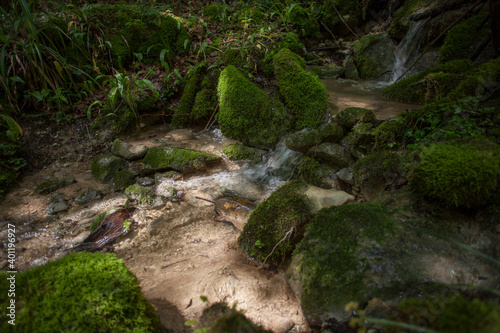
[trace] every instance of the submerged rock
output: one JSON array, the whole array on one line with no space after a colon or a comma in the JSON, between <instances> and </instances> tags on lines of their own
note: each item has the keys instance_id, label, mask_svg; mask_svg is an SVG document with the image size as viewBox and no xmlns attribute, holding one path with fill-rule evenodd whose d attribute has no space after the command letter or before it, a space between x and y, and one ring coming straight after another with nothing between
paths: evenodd
<instances>
[{"instance_id":1,"label":"submerged rock","mask_svg":"<svg viewBox=\"0 0 500 333\"><path fill-rule=\"evenodd\" d=\"M256 205L249 201L241 198L227 197L215 199L215 212L219 215L218 220L224 220L233 224L238 230L243 230L245 224L249 215L256 207Z\"/></svg>"},{"instance_id":2,"label":"submerged rock","mask_svg":"<svg viewBox=\"0 0 500 333\"><path fill-rule=\"evenodd\" d=\"M139 145L133 146L129 144L118 139L116 139L113 143L111 150L113 155L120 156L128 160L135 160L144 157L148 149L145 145Z\"/></svg>"},{"instance_id":3,"label":"submerged rock","mask_svg":"<svg viewBox=\"0 0 500 333\"><path fill-rule=\"evenodd\" d=\"M105 183L110 182L122 166L122 160L115 156L108 154L103 154L98 157L92 161L91 166L91 170L92 174L95 178L101 182Z\"/></svg>"},{"instance_id":4,"label":"submerged rock","mask_svg":"<svg viewBox=\"0 0 500 333\"><path fill-rule=\"evenodd\" d=\"M75 183L75 179L71 177L66 177L68 178L54 179L47 180L43 182L36 186L35 191L36 193L41 194L47 194L65 186Z\"/></svg>"},{"instance_id":5,"label":"submerged rock","mask_svg":"<svg viewBox=\"0 0 500 333\"><path fill-rule=\"evenodd\" d=\"M143 161L146 170L155 171L170 169L182 172L187 172L201 170L205 170L207 166L220 162L222 158L214 154L198 152L193 150L169 147L151 147L148 151Z\"/></svg>"}]
</instances>

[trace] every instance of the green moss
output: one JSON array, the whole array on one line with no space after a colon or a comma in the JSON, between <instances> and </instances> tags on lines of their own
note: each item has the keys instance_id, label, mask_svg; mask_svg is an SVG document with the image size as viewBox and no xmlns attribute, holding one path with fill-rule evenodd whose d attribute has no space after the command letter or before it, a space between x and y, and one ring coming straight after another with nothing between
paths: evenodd
<instances>
[{"instance_id":1,"label":"green moss","mask_svg":"<svg viewBox=\"0 0 500 333\"><path fill-rule=\"evenodd\" d=\"M230 144L222 149L222 152L226 155L228 159L233 161L244 160L248 160L257 163L261 162L262 158L261 153L257 149L249 147L239 144Z\"/></svg>"},{"instance_id":2,"label":"green moss","mask_svg":"<svg viewBox=\"0 0 500 333\"><path fill-rule=\"evenodd\" d=\"M191 119L196 121L202 119L210 117L216 108L217 104L217 95L216 91L217 79L214 74L206 74L201 83L201 87L196 96L192 111L191 112Z\"/></svg>"},{"instance_id":3,"label":"green moss","mask_svg":"<svg viewBox=\"0 0 500 333\"><path fill-rule=\"evenodd\" d=\"M359 254L372 248L376 244L382 247L388 237L395 229L395 223L391 216L380 206L376 204L354 204L323 209L312 219L307 228L304 238L297 246L293 253L294 261L301 276L300 281L302 288L301 302L306 315L323 311L329 312L334 308L342 308L350 301L354 300L363 301L371 298L363 287L365 274L370 268L366 261L358 258ZM369 290L370 295L376 295L376 290Z\"/></svg>"},{"instance_id":4,"label":"green moss","mask_svg":"<svg viewBox=\"0 0 500 333\"><path fill-rule=\"evenodd\" d=\"M130 186L125 189L125 195L130 199L135 200L140 204L149 205L153 204L155 197L155 193L150 189L144 187L137 184L135 184Z\"/></svg>"},{"instance_id":5,"label":"green moss","mask_svg":"<svg viewBox=\"0 0 500 333\"><path fill-rule=\"evenodd\" d=\"M456 25L447 32L444 43L439 52L439 57L442 63L457 59L469 59L482 41L482 39L477 36L485 36L489 31L489 25L484 23L486 18L488 18L489 14L478 14Z\"/></svg>"},{"instance_id":6,"label":"green moss","mask_svg":"<svg viewBox=\"0 0 500 333\"><path fill-rule=\"evenodd\" d=\"M280 50L284 48L286 48L295 53L298 55L302 55L304 52L304 46L300 40L297 34L293 32L288 33L282 37L278 43L278 50Z\"/></svg>"},{"instance_id":7,"label":"green moss","mask_svg":"<svg viewBox=\"0 0 500 333\"><path fill-rule=\"evenodd\" d=\"M98 227L105 218L119 209L121 208L112 208L93 217L90 224L89 231L92 232Z\"/></svg>"},{"instance_id":8,"label":"green moss","mask_svg":"<svg viewBox=\"0 0 500 333\"><path fill-rule=\"evenodd\" d=\"M370 47L378 41L378 40L385 34L382 33L378 34L366 35L359 40L353 44L353 51L355 55L355 63L361 78L371 79L378 78L379 74L376 64L371 58L364 55L366 49Z\"/></svg>"},{"instance_id":9,"label":"green moss","mask_svg":"<svg viewBox=\"0 0 500 333\"><path fill-rule=\"evenodd\" d=\"M121 133L130 132L136 129L138 124L137 121L138 119L136 113L123 103L123 104L116 109L111 109L111 107L107 106L99 111L101 115L97 118L92 126L93 130L104 128L111 129L113 133L119 134Z\"/></svg>"},{"instance_id":10,"label":"green moss","mask_svg":"<svg viewBox=\"0 0 500 333\"><path fill-rule=\"evenodd\" d=\"M341 125L340 125L336 123L328 123L322 125L318 128L321 140L321 142L340 142L344 136L344 131Z\"/></svg>"},{"instance_id":11,"label":"green moss","mask_svg":"<svg viewBox=\"0 0 500 333\"><path fill-rule=\"evenodd\" d=\"M232 48L227 48L222 54L221 56L223 63L227 66L231 65L239 67L241 66L244 60L240 51L240 50Z\"/></svg>"},{"instance_id":12,"label":"green moss","mask_svg":"<svg viewBox=\"0 0 500 333\"><path fill-rule=\"evenodd\" d=\"M188 122L190 118L192 110L196 100L196 95L200 88L201 83L206 72L206 64L202 64L197 66L185 87L177 109L173 115L171 125L173 128L177 128L185 126Z\"/></svg>"},{"instance_id":13,"label":"green moss","mask_svg":"<svg viewBox=\"0 0 500 333\"><path fill-rule=\"evenodd\" d=\"M301 161L298 168L298 175L299 179L310 184L317 186L323 185L323 178L320 171L320 163L316 160L312 158L308 157L304 157Z\"/></svg>"},{"instance_id":14,"label":"green moss","mask_svg":"<svg viewBox=\"0 0 500 333\"><path fill-rule=\"evenodd\" d=\"M297 132L293 133L286 137L285 143L288 149L304 153L307 153L311 147L315 146L321 143L321 138L320 133L316 128L311 130L304 130Z\"/></svg>"},{"instance_id":15,"label":"green moss","mask_svg":"<svg viewBox=\"0 0 500 333\"><path fill-rule=\"evenodd\" d=\"M233 139L240 141L247 145L264 148L274 146L285 132L291 127L283 105L280 101L270 97L253 83L246 79L240 71L233 66L228 66L221 73L217 90L219 99L219 108L218 119L222 133L227 137Z\"/></svg>"},{"instance_id":16,"label":"green moss","mask_svg":"<svg viewBox=\"0 0 500 333\"><path fill-rule=\"evenodd\" d=\"M433 3L433 0L405 0L403 6L399 8L396 12L389 28L390 35L402 39L406 32L403 28L403 20L407 18L412 14L418 10L427 6Z\"/></svg>"},{"instance_id":17,"label":"green moss","mask_svg":"<svg viewBox=\"0 0 500 333\"><path fill-rule=\"evenodd\" d=\"M500 79L500 57L499 57L481 65L474 69L463 78L458 85L448 96L450 99L455 100L461 99L467 96L483 97L489 97L496 88Z\"/></svg>"},{"instance_id":18,"label":"green moss","mask_svg":"<svg viewBox=\"0 0 500 333\"><path fill-rule=\"evenodd\" d=\"M483 140L466 143L457 143L449 142L439 143L423 148L421 155L421 162L417 164L409 183L411 188L418 194L427 198L437 200L447 205L459 206L469 208L484 206L497 188L497 181L500 174L500 146Z\"/></svg>"},{"instance_id":19,"label":"green moss","mask_svg":"<svg viewBox=\"0 0 500 333\"><path fill-rule=\"evenodd\" d=\"M221 161L220 157L214 154L198 152L192 150L179 148L160 146L162 147L151 147L144 158L143 161L145 169L152 170L157 170L172 169L177 171L186 172L196 170L204 170L207 166Z\"/></svg>"},{"instance_id":20,"label":"green moss","mask_svg":"<svg viewBox=\"0 0 500 333\"><path fill-rule=\"evenodd\" d=\"M375 115L372 110L356 107L350 107L345 109L335 116L339 124L349 129L351 129L357 124L361 122L366 123L370 123L374 124L377 120Z\"/></svg>"},{"instance_id":21,"label":"green moss","mask_svg":"<svg viewBox=\"0 0 500 333\"><path fill-rule=\"evenodd\" d=\"M259 262L264 262L267 264L276 264L282 261L292 251L297 238L302 234L305 224L310 217L310 208L307 198L300 192L307 187L305 183L298 181L291 181L274 191L269 198L257 206L250 215L238 240L239 247L249 256Z\"/></svg>"},{"instance_id":22,"label":"green moss","mask_svg":"<svg viewBox=\"0 0 500 333\"><path fill-rule=\"evenodd\" d=\"M404 140L404 135L407 129L407 124L404 118L400 117L396 117L398 118L389 119L385 121L373 130L372 134L375 139L375 147L378 148L383 147L381 148L391 147L402 143L403 138Z\"/></svg>"},{"instance_id":23,"label":"green moss","mask_svg":"<svg viewBox=\"0 0 500 333\"><path fill-rule=\"evenodd\" d=\"M484 301L477 298L465 297L457 293L453 294L429 295L424 298L412 298L403 300L398 308L398 316L397 321L425 327L440 332L454 332L458 333L479 332L496 332L500 331L500 305L492 301Z\"/></svg>"},{"instance_id":24,"label":"green moss","mask_svg":"<svg viewBox=\"0 0 500 333\"><path fill-rule=\"evenodd\" d=\"M134 180L135 177L133 173L127 170L119 170L113 179L113 184L115 189L119 189L124 188L132 184L133 184Z\"/></svg>"},{"instance_id":25,"label":"green moss","mask_svg":"<svg viewBox=\"0 0 500 333\"><path fill-rule=\"evenodd\" d=\"M92 161L91 166L91 172L94 177L98 180L102 182L110 182L122 166L122 160L115 156L108 154L103 154L98 157Z\"/></svg>"},{"instance_id":26,"label":"green moss","mask_svg":"<svg viewBox=\"0 0 500 333\"><path fill-rule=\"evenodd\" d=\"M461 78L460 74L464 73L472 69L474 66L470 60L465 59L451 61L444 64L399 81L383 89L382 94L386 97L403 102L412 103L424 103L434 101L445 96L451 91L457 87Z\"/></svg>"},{"instance_id":27,"label":"green moss","mask_svg":"<svg viewBox=\"0 0 500 333\"><path fill-rule=\"evenodd\" d=\"M226 18L228 13L226 5L218 4L213 4L206 6L203 10L203 15L209 18L210 20L215 21L222 21L225 16Z\"/></svg>"},{"instance_id":28,"label":"green moss","mask_svg":"<svg viewBox=\"0 0 500 333\"><path fill-rule=\"evenodd\" d=\"M16 274L16 315L15 326L9 324L6 317L0 325L0 331L5 332L139 332L162 332L159 319L154 309L142 295L137 279L114 254L80 252L70 254L47 264ZM0 272L2 294L7 295L9 273ZM9 304L9 298L2 297L1 305L4 310Z\"/></svg>"},{"instance_id":29,"label":"green moss","mask_svg":"<svg viewBox=\"0 0 500 333\"><path fill-rule=\"evenodd\" d=\"M47 180L43 182L36 186L35 191L36 193L41 194L47 194L52 192L58 189L71 184L75 182L75 179L70 177L66 177L68 178L54 179Z\"/></svg>"},{"instance_id":30,"label":"green moss","mask_svg":"<svg viewBox=\"0 0 500 333\"><path fill-rule=\"evenodd\" d=\"M288 110L295 115L295 129L299 130L310 127L312 128L317 127L320 123L327 106L327 98L325 85L314 76L303 69L304 60L286 48L279 51L274 58L273 62L280 93L284 100Z\"/></svg>"}]
</instances>

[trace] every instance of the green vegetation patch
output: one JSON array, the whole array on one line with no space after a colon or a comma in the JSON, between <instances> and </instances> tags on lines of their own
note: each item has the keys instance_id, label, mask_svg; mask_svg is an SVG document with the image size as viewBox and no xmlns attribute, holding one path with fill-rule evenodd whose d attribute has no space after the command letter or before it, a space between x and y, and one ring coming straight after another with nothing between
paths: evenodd
<instances>
[{"instance_id":1,"label":"green vegetation patch","mask_svg":"<svg viewBox=\"0 0 500 333\"><path fill-rule=\"evenodd\" d=\"M335 207L325 208L318 212L308 225L304 237L293 252L293 259L288 276L293 288L297 286L301 289L300 300L303 310L308 318L322 312L343 311L344 305L353 300L366 301L376 294L376 286L364 280L370 268L370 264L363 254L379 248L380 252L389 235L395 230L396 226L392 216L377 204L354 204Z\"/></svg>"},{"instance_id":2,"label":"green vegetation patch","mask_svg":"<svg viewBox=\"0 0 500 333\"><path fill-rule=\"evenodd\" d=\"M305 156L301 161L298 168L298 178L303 181L316 186L320 186L323 185L323 178L321 172L321 168L320 163L316 160L312 158Z\"/></svg>"},{"instance_id":3,"label":"green vegetation patch","mask_svg":"<svg viewBox=\"0 0 500 333\"><path fill-rule=\"evenodd\" d=\"M113 185L115 189L121 189L133 184L135 176L134 175L131 171L127 170L119 170L113 179Z\"/></svg>"},{"instance_id":4,"label":"green vegetation patch","mask_svg":"<svg viewBox=\"0 0 500 333\"><path fill-rule=\"evenodd\" d=\"M0 201L1 201L7 190L16 183L18 177L22 168L26 166L27 163L23 156L25 148L21 144L7 140L6 138L0 137Z\"/></svg>"},{"instance_id":5,"label":"green vegetation patch","mask_svg":"<svg viewBox=\"0 0 500 333\"><path fill-rule=\"evenodd\" d=\"M500 305L492 301L485 301L478 298L474 298L464 297L457 292L453 294L429 295L424 298L411 298L403 300L398 308L397 322L409 323L439 332L454 332L458 333L479 332L500 332Z\"/></svg>"},{"instance_id":6,"label":"green vegetation patch","mask_svg":"<svg viewBox=\"0 0 500 333\"><path fill-rule=\"evenodd\" d=\"M489 25L485 23L489 15L483 13L474 16L458 24L449 30L445 38L444 43L439 52L439 57L442 63L457 59L467 59L471 58L472 54L483 40L478 36L486 36L489 32Z\"/></svg>"},{"instance_id":7,"label":"green vegetation patch","mask_svg":"<svg viewBox=\"0 0 500 333\"><path fill-rule=\"evenodd\" d=\"M226 137L240 141L247 145L262 148L273 147L285 132L289 130L290 126L290 122L284 109L283 105L279 100L269 97L266 93L253 83L246 79L242 73L234 66L228 66L221 73L217 90L219 99L219 107L218 120L222 132Z\"/></svg>"},{"instance_id":8,"label":"green vegetation patch","mask_svg":"<svg viewBox=\"0 0 500 333\"><path fill-rule=\"evenodd\" d=\"M133 184L125 189L125 195L130 199L135 200L140 204L149 205L153 204L155 197L156 197L154 192L150 189L137 184Z\"/></svg>"},{"instance_id":9,"label":"green vegetation patch","mask_svg":"<svg viewBox=\"0 0 500 333\"><path fill-rule=\"evenodd\" d=\"M493 193L497 190L500 173L500 146L487 140L479 140L468 142L447 142L439 143L423 148L420 157L422 161L415 166L415 170L409 182L411 188L418 194L426 198L437 200L449 206L472 208L484 206Z\"/></svg>"},{"instance_id":10,"label":"green vegetation patch","mask_svg":"<svg viewBox=\"0 0 500 333\"><path fill-rule=\"evenodd\" d=\"M259 163L262 159L262 155L257 149L249 147L239 144L230 144L222 149L222 151L226 156L230 160L234 161L243 160L247 160L251 161L255 163Z\"/></svg>"},{"instance_id":11,"label":"green vegetation patch","mask_svg":"<svg viewBox=\"0 0 500 333\"><path fill-rule=\"evenodd\" d=\"M275 55L273 62L280 93L283 98L288 110L295 115L295 129L298 130L317 127L320 123L327 106L327 99L326 88L322 82L312 74L304 70L304 60L288 49L284 48Z\"/></svg>"},{"instance_id":12,"label":"green vegetation patch","mask_svg":"<svg viewBox=\"0 0 500 333\"><path fill-rule=\"evenodd\" d=\"M10 325L5 318L0 327L1 332L162 332L159 319L154 309L142 295L137 279L114 254L80 252L70 254L64 257L16 275L16 326ZM9 285L6 273L0 272L0 289L5 296ZM1 306L6 310L10 298L2 297Z\"/></svg>"},{"instance_id":13,"label":"green vegetation patch","mask_svg":"<svg viewBox=\"0 0 500 333\"><path fill-rule=\"evenodd\" d=\"M276 264L282 261L292 251L295 244L302 234L306 223L310 217L310 209L308 200L302 192L308 184L298 181L293 180L282 186L272 193L270 197L258 206L250 215L238 240L239 247L250 257L259 262L269 264Z\"/></svg>"},{"instance_id":14,"label":"green vegetation patch","mask_svg":"<svg viewBox=\"0 0 500 333\"><path fill-rule=\"evenodd\" d=\"M160 170L171 169L182 172L187 172L197 170L204 170L207 166L221 161L221 157L214 154L198 152L193 150L178 148L160 146L162 147L151 147L144 158L143 161L145 169L158 171Z\"/></svg>"},{"instance_id":15,"label":"green vegetation patch","mask_svg":"<svg viewBox=\"0 0 500 333\"><path fill-rule=\"evenodd\" d=\"M58 189L66 186L71 184L75 182L75 179L71 177L66 177L68 178L54 179L50 179L43 182L37 185L35 189L35 192L39 194L47 194L52 192Z\"/></svg>"},{"instance_id":16,"label":"green vegetation patch","mask_svg":"<svg viewBox=\"0 0 500 333\"><path fill-rule=\"evenodd\" d=\"M288 23L292 25L299 35L303 37L308 37L317 36L319 33L319 25L318 21L314 16L310 15L309 10L297 4L292 4L285 12L286 19Z\"/></svg>"}]
</instances>

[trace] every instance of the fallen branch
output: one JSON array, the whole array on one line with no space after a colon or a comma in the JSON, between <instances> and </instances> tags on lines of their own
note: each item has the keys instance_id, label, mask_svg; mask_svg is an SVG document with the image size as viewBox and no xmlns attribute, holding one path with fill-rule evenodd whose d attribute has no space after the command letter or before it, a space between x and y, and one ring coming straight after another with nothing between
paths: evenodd
<instances>
[{"instance_id":1,"label":"fallen branch","mask_svg":"<svg viewBox=\"0 0 500 333\"><path fill-rule=\"evenodd\" d=\"M331 0L331 3L334 9L337 13L339 16L341 20L344 24L355 37L359 39L360 38L348 25L344 20L341 14L337 9L333 1L334 0Z\"/></svg>"}]
</instances>

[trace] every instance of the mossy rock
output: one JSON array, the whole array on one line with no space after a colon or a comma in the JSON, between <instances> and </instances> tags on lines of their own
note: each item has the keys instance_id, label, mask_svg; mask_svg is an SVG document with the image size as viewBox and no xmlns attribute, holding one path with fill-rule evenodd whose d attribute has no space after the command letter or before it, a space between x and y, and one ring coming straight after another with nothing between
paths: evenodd
<instances>
[{"instance_id":1,"label":"mossy rock","mask_svg":"<svg viewBox=\"0 0 500 333\"><path fill-rule=\"evenodd\" d=\"M245 316L241 311L236 310L235 306L229 308L226 303L219 302L211 305L208 308L204 309L198 324L196 332L236 332L259 333L272 333L271 331L267 331L256 325L248 319Z\"/></svg>"},{"instance_id":2,"label":"mossy rock","mask_svg":"<svg viewBox=\"0 0 500 333\"><path fill-rule=\"evenodd\" d=\"M408 17L415 12L431 4L437 2L434 0L406 0L400 8L396 12L389 28L389 33L391 36L400 40L404 37L409 26L409 22Z\"/></svg>"},{"instance_id":3,"label":"mossy rock","mask_svg":"<svg viewBox=\"0 0 500 333\"><path fill-rule=\"evenodd\" d=\"M139 204L146 205L152 205L154 202L155 198L155 194L151 189L147 188L144 187L137 184L135 184L130 186L125 189L125 194L129 199L137 201Z\"/></svg>"},{"instance_id":4,"label":"mossy rock","mask_svg":"<svg viewBox=\"0 0 500 333\"><path fill-rule=\"evenodd\" d=\"M404 138L404 135L407 129L407 124L404 118L400 117L396 117L398 118L388 119L383 122L373 130L372 134L375 139L375 148L385 148L396 145L400 144Z\"/></svg>"},{"instance_id":5,"label":"mossy rock","mask_svg":"<svg viewBox=\"0 0 500 333\"><path fill-rule=\"evenodd\" d=\"M483 300L479 298L461 295L458 291L453 292L434 293L421 297L404 299L397 308L398 315L396 320L401 323L414 324L416 318L418 326L425 325L425 329L429 329L439 332L454 332L458 333L477 332L500 332L500 305L492 300ZM439 315L435 312L438 308Z\"/></svg>"},{"instance_id":6,"label":"mossy rock","mask_svg":"<svg viewBox=\"0 0 500 333\"><path fill-rule=\"evenodd\" d=\"M490 32L490 27L486 24L484 24L485 20L488 18L489 14L481 13L467 19L451 28L447 33L443 44L439 52L439 58L442 63L457 59L470 59L473 53L479 45L483 42L482 38L478 38L478 36L484 36Z\"/></svg>"},{"instance_id":7,"label":"mossy rock","mask_svg":"<svg viewBox=\"0 0 500 333\"><path fill-rule=\"evenodd\" d=\"M369 35L363 37L353 45L354 61L360 77L364 79L381 79L384 75L388 77L392 72L394 63L396 59L392 43L388 35L384 33Z\"/></svg>"},{"instance_id":8,"label":"mossy rock","mask_svg":"<svg viewBox=\"0 0 500 333\"><path fill-rule=\"evenodd\" d=\"M301 237L306 223L310 217L311 207L306 197L303 193L307 187L307 184L299 181L290 181L273 192L270 197L260 204L251 213L237 242L244 253L258 262L269 264L275 264L279 263L293 250L297 237Z\"/></svg>"},{"instance_id":9,"label":"mossy rock","mask_svg":"<svg viewBox=\"0 0 500 333\"><path fill-rule=\"evenodd\" d=\"M423 149L420 156L421 161L415 165L415 170L409 182L410 186L415 192L423 197L441 202L446 205L469 208L475 208L487 205L488 200L498 188L498 181L500 174L500 146L485 139L478 139L467 142L449 142L437 143Z\"/></svg>"},{"instance_id":10,"label":"mossy rock","mask_svg":"<svg viewBox=\"0 0 500 333\"><path fill-rule=\"evenodd\" d=\"M338 66L335 64L327 64L329 65L321 66L307 66L307 70L313 73L319 77L319 78L326 79L336 79L343 75L344 71L343 67Z\"/></svg>"},{"instance_id":11,"label":"mossy rock","mask_svg":"<svg viewBox=\"0 0 500 333\"><path fill-rule=\"evenodd\" d=\"M304 130L293 133L286 137L285 143L288 149L300 152L306 154L309 150L309 149L321 143L321 138L319 130L315 129L309 130Z\"/></svg>"},{"instance_id":12,"label":"mossy rock","mask_svg":"<svg viewBox=\"0 0 500 333\"><path fill-rule=\"evenodd\" d=\"M359 186L363 195L366 200L371 201L374 199L385 190L387 184L391 184L403 176L404 172L405 159L399 153L390 151L382 151L367 156L357 161L353 167L353 173L355 184Z\"/></svg>"},{"instance_id":13,"label":"mossy rock","mask_svg":"<svg viewBox=\"0 0 500 333\"><path fill-rule=\"evenodd\" d=\"M233 66L228 66L221 73L218 86L219 107L218 120L223 136L240 141L247 145L259 148L266 148L273 147L279 140L283 134L289 130L290 126L290 122L282 104L279 100L270 97L253 83L248 80L244 76L238 69Z\"/></svg>"},{"instance_id":14,"label":"mossy rock","mask_svg":"<svg viewBox=\"0 0 500 333\"><path fill-rule=\"evenodd\" d=\"M114 133L119 134L128 132L129 134L138 128L138 122L137 114L133 111L123 102L117 109L111 109L108 105L99 111L101 115L97 118L92 126L92 130L100 129L104 128L109 129Z\"/></svg>"},{"instance_id":15,"label":"mossy rock","mask_svg":"<svg viewBox=\"0 0 500 333\"><path fill-rule=\"evenodd\" d=\"M401 80L390 85L383 89L382 94L386 97L403 102L412 103L426 103L438 100L438 99L447 95L458 86L462 76L461 74L471 70L474 66L470 60L465 59L451 61L436 67L424 71L420 73Z\"/></svg>"},{"instance_id":16,"label":"mossy rock","mask_svg":"<svg viewBox=\"0 0 500 333\"><path fill-rule=\"evenodd\" d=\"M254 148L249 147L239 144L230 144L222 149L222 151L226 156L230 160L234 161L238 161L242 160L251 161L254 163L258 163L262 161L262 155L260 151Z\"/></svg>"},{"instance_id":17,"label":"mossy rock","mask_svg":"<svg viewBox=\"0 0 500 333\"><path fill-rule=\"evenodd\" d=\"M217 94L216 89L219 72L214 72L212 73L207 73L204 77L201 83L200 90L196 94L196 95L193 107L191 111L191 120L198 121L202 119L208 119L213 113L216 109L217 105Z\"/></svg>"},{"instance_id":18,"label":"mossy rock","mask_svg":"<svg viewBox=\"0 0 500 333\"><path fill-rule=\"evenodd\" d=\"M199 170L205 170L207 166L217 163L221 161L221 157L213 154L199 152L192 150L179 148L159 146L161 147L151 147L147 153L143 160L145 170L156 171L171 169L181 172L187 172Z\"/></svg>"},{"instance_id":19,"label":"mossy rock","mask_svg":"<svg viewBox=\"0 0 500 333\"><path fill-rule=\"evenodd\" d=\"M174 128L179 128L185 126L189 122L191 115L192 110L195 103L197 94L200 89L201 83L206 73L206 64L202 64L197 66L188 81L185 87L177 109L174 114L172 118L171 126Z\"/></svg>"},{"instance_id":20,"label":"mossy rock","mask_svg":"<svg viewBox=\"0 0 500 333\"><path fill-rule=\"evenodd\" d=\"M342 145L334 143L327 142L313 147L308 151L308 155L325 161L334 166L340 169L352 165L353 159L348 149Z\"/></svg>"},{"instance_id":21,"label":"mossy rock","mask_svg":"<svg viewBox=\"0 0 500 333\"><path fill-rule=\"evenodd\" d=\"M64 187L73 183L75 183L75 179L71 177L65 177L67 178L53 179L47 180L43 182L36 186L35 191L36 193L41 194L48 194L60 188Z\"/></svg>"},{"instance_id":22,"label":"mossy rock","mask_svg":"<svg viewBox=\"0 0 500 333\"><path fill-rule=\"evenodd\" d=\"M327 107L327 100L326 87L318 78L304 70L304 60L292 52L288 49L284 48L275 55L273 61L274 69L278 83L280 93L284 101L288 111L292 113L295 117L295 129L300 130L306 128L315 128L320 124Z\"/></svg>"},{"instance_id":23,"label":"mossy rock","mask_svg":"<svg viewBox=\"0 0 500 333\"><path fill-rule=\"evenodd\" d=\"M94 159L91 164L91 172L94 177L101 182L105 183L110 182L117 173L122 166L122 160L115 156L108 154L103 154Z\"/></svg>"},{"instance_id":24,"label":"mossy rock","mask_svg":"<svg viewBox=\"0 0 500 333\"><path fill-rule=\"evenodd\" d=\"M278 43L278 48L277 46L278 51L282 49L286 48L298 55L300 56L304 54L304 50L305 48L303 44L300 40L298 35L294 32L290 32L288 33L282 37Z\"/></svg>"},{"instance_id":25,"label":"mossy rock","mask_svg":"<svg viewBox=\"0 0 500 333\"><path fill-rule=\"evenodd\" d=\"M137 279L114 254L80 252L70 254L56 260L20 273L16 274L16 287L20 292L16 293L16 301L15 326L9 324L6 317L0 325L2 332L107 332L113 331L130 332L162 332L159 319L152 305L148 303L142 294ZM0 271L1 280L0 287L1 292L7 295L9 274ZM9 305L9 298L3 297L0 303L5 310Z\"/></svg>"},{"instance_id":26,"label":"mossy rock","mask_svg":"<svg viewBox=\"0 0 500 333\"><path fill-rule=\"evenodd\" d=\"M113 155L122 157L128 160L135 160L144 157L148 149L145 145L139 145L133 146L129 144L118 139L116 139L112 145L111 151Z\"/></svg>"},{"instance_id":27,"label":"mossy rock","mask_svg":"<svg viewBox=\"0 0 500 333\"><path fill-rule=\"evenodd\" d=\"M372 110L356 107L350 107L345 109L336 115L336 119L339 124L350 130L357 124L361 122L368 123L376 123L377 121L376 117Z\"/></svg>"},{"instance_id":28,"label":"mossy rock","mask_svg":"<svg viewBox=\"0 0 500 333\"><path fill-rule=\"evenodd\" d=\"M342 126L337 123L328 123L321 125L318 129L321 140L321 142L330 142L337 143L341 141L343 139L344 135L344 131L342 127Z\"/></svg>"},{"instance_id":29,"label":"mossy rock","mask_svg":"<svg viewBox=\"0 0 500 333\"><path fill-rule=\"evenodd\" d=\"M321 172L321 167L320 163L316 160L312 158L305 156L301 161L299 165L297 174L300 180L305 182L319 187L323 185L323 176Z\"/></svg>"},{"instance_id":30,"label":"mossy rock","mask_svg":"<svg viewBox=\"0 0 500 333\"><path fill-rule=\"evenodd\" d=\"M113 185L115 189L120 189L125 188L132 184L133 184L135 176L133 173L128 170L119 170L113 179Z\"/></svg>"},{"instance_id":31,"label":"mossy rock","mask_svg":"<svg viewBox=\"0 0 500 333\"><path fill-rule=\"evenodd\" d=\"M97 190L88 189L80 193L73 198L74 202L78 204L83 204L90 201L95 199L99 199L103 197L103 193L101 191Z\"/></svg>"},{"instance_id":32,"label":"mossy rock","mask_svg":"<svg viewBox=\"0 0 500 333\"><path fill-rule=\"evenodd\" d=\"M352 300L364 302L377 294L377 283L367 279L371 270L376 268L376 259L362 254L377 251L382 251L387 240L394 232L396 225L391 215L385 212L383 208L375 204L354 204L323 209L312 219L308 226L304 237L293 252L293 259L287 274L287 278L293 290L298 297L309 324L321 324L322 318L325 313L339 321L349 316L344 310L345 305ZM398 268L400 263L393 263Z\"/></svg>"}]
</instances>

